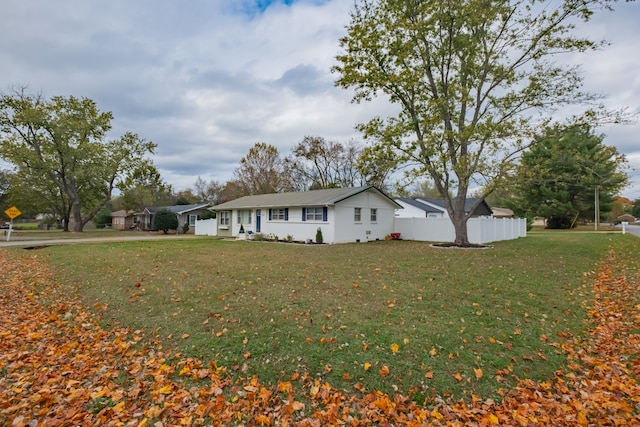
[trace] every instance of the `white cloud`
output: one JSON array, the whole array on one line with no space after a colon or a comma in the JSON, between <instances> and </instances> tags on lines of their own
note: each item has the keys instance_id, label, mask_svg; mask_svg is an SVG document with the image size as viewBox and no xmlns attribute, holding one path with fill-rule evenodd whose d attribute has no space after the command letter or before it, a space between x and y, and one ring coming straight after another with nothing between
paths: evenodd
<instances>
[{"instance_id":1,"label":"white cloud","mask_svg":"<svg viewBox=\"0 0 640 427\"><path fill-rule=\"evenodd\" d=\"M342 142L359 137L353 126L376 115L385 116L396 109L381 100L361 105L351 104L350 93L334 86L335 75L330 74L354 2L345 0L308 0L286 1L244 0L196 0L177 2L169 0L107 1L66 0L62 2L43 2L35 0L4 0L2 9L3 22L0 31L0 90L27 84L35 92L42 91L45 96L62 95L86 96L95 100L101 110L114 112L113 138L129 130L159 144L154 160L165 180L179 190L193 185L197 176L224 181L230 178L239 161L256 141L267 142L285 153L308 134ZM609 39L614 44L605 50L575 59L584 65L586 89L610 95L606 102L612 107L625 106L640 112L640 54L636 44L640 14L637 5L620 3L616 14L606 14L589 23L589 34ZM605 140L633 158L640 153L636 126L602 129L608 136Z\"/></svg>"}]
</instances>

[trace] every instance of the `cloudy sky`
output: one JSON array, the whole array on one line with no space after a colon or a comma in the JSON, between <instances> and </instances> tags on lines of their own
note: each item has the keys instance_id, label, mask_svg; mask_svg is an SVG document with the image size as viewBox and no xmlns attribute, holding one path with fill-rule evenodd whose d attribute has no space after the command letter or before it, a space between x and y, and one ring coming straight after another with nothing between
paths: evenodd
<instances>
[{"instance_id":1,"label":"cloudy sky","mask_svg":"<svg viewBox=\"0 0 640 427\"><path fill-rule=\"evenodd\" d=\"M47 98L55 95L87 97L96 101L100 110L114 112L112 139L129 130L159 145L153 158L165 181L177 191L192 187L198 176L223 182L230 179L240 160L256 142L267 142L286 154L308 134L343 143L360 137L353 125L394 110L381 100L363 105L352 104L350 92L334 86L330 70L339 51L338 39L344 34L354 0L91 0L0 0L3 21L0 27L0 92L26 85L32 93L41 93ZM594 37L604 38L612 44L605 50L571 59L583 67L586 89L605 95L608 108L628 107L630 112L640 113L640 3L620 3L614 11L592 20L584 30ZM599 128L606 135L605 144L614 145L631 160L633 185L622 193L631 199L640 198L640 124Z\"/></svg>"}]
</instances>

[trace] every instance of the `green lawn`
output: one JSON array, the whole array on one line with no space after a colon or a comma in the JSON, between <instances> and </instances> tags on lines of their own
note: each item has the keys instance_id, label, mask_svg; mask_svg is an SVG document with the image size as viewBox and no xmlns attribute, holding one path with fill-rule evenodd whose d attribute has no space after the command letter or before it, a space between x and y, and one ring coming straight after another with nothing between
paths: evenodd
<instances>
[{"instance_id":1,"label":"green lawn","mask_svg":"<svg viewBox=\"0 0 640 427\"><path fill-rule=\"evenodd\" d=\"M462 397L471 393L497 399L499 389L513 383L513 377L542 379L550 377L566 360L559 348L560 335L581 334L585 327L583 302L590 297L591 274L612 247L621 253L638 253L640 241L631 235L559 232L535 232L525 239L496 243L492 249L436 249L423 242L397 241L315 246L260 242L233 242L210 239L84 244L46 247L35 253L56 267L60 281L77 289L89 305L107 305L101 310L105 325L115 321L145 331L168 348L227 367L231 375L249 377L256 374L265 385L304 372L345 390L355 387L410 393L417 400L436 394Z\"/></svg>"}]
</instances>

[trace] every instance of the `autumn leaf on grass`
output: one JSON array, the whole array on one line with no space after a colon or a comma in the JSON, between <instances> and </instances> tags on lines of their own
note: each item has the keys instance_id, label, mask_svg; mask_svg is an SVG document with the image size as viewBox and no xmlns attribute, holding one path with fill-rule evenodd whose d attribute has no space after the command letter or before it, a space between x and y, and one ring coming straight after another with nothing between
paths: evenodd
<instances>
[{"instance_id":1,"label":"autumn leaf on grass","mask_svg":"<svg viewBox=\"0 0 640 427\"><path fill-rule=\"evenodd\" d=\"M483 370L479 368L474 368L474 372L477 380L481 379L483 376Z\"/></svg>"},{"instance_id":2,"label":"autumn leaf on grass","mask_svg":"<svg viewBox=\"0 0 640 427\"><path fill-rule=\"evenodd\" d=\"M385 376L389 375L390 371L389 367L387 365L383 365L379 371L380 376L386 377Z\"/></svg>"},{"instance_id":3,"label":"autumn leaf on grass","mask_svg":"<svg viewBox=\"0 0 640 427\"><path fill-rule=\"evenodd\" d=\"M462 375L459 373L455 373L457 374L451 375L459 382L463 380L463 379Z\"/></svg>"},{"instance_id":4,"label":"autumn leaf on grass","mask_svg":"<svg viewBox=\"0 0 640 427\"><path fill-rule=\"evenodd\" d=\"M364 370L367 371L371 368L371 363L367 362L365 362L363 368L364 366Z\"/></svg>"},{"instance_id":5,"label":"autumn leaf on grass","mask_svg":"<svg viewBox=\"0 0 640 427\"><path fill-rule=\"evenodd\" d=\"M394 343L390 346L390 348L393 353L397 353L399 351L399 347L398 344Z\"/></svg>"},{"instance_id":6,"label":"autumn leaf on grass","mask_svg":"<svg viewBox=\"0 0 640 427\"><path fill-rule=\"evenodd\" d=\"M432 348L429 352L429 354L433 357L437 355L437 350L434 348Z\"/></svg>"}]
</instances>

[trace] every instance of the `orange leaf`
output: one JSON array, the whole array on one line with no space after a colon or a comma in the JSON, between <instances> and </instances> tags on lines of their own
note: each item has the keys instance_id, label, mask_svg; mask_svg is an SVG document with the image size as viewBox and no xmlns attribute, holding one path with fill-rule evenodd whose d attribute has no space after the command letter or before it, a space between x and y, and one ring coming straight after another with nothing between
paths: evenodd
<instances>
[{"instance_id":1,"label":"orange leaf","mask_svg":"<svg viewBox=\"0 0 640 427\"><path fill-rule=\"evenodd\" d=\"M397 353L399 350L399 346L397 344L393 343L390 347L392 351L392 352Z\"/></svg>"},{"instance_id":2,"label":"orange leaf","mask_svg":"<svg viewBox=\"0 0 640 427\"><path fill-rule=\"evenodd\" d=\"M463 380L463 379L462 375L459 373L455 373L457 374L451 375L459 382Z\"/></svg>"},{"instance_id":3,"label":"orange leaf","mask_svg":"<svg viewBox=\"0 0 640 427\"><path fill-rule=\"evenodd\" d=\"M483 370L479 368L474 368L474 372L477 379L481 379L483 376Z\"/></svg>"},{"instance_id":4,"label":"orange leaf","mask_svg":"<svg viewBox=\"0 0 640 427\"><path fill-rule=\"evenodd\" d=\"M380 376L384 376L382 377L389 375L390 371L389 367L385 365L383 365L379 371Z\"/></svg>"},{"instance_id":5,"label":"orange leaf","mask_svg":"<svg viewBox=\"0 0 640 427\"><path fill-rule=\"evenodd\" d=\"M364 370L367 371L370 369L371 365L371 363L367 362L365 362L364 365Z\"/></svg>"}]
</instances>

